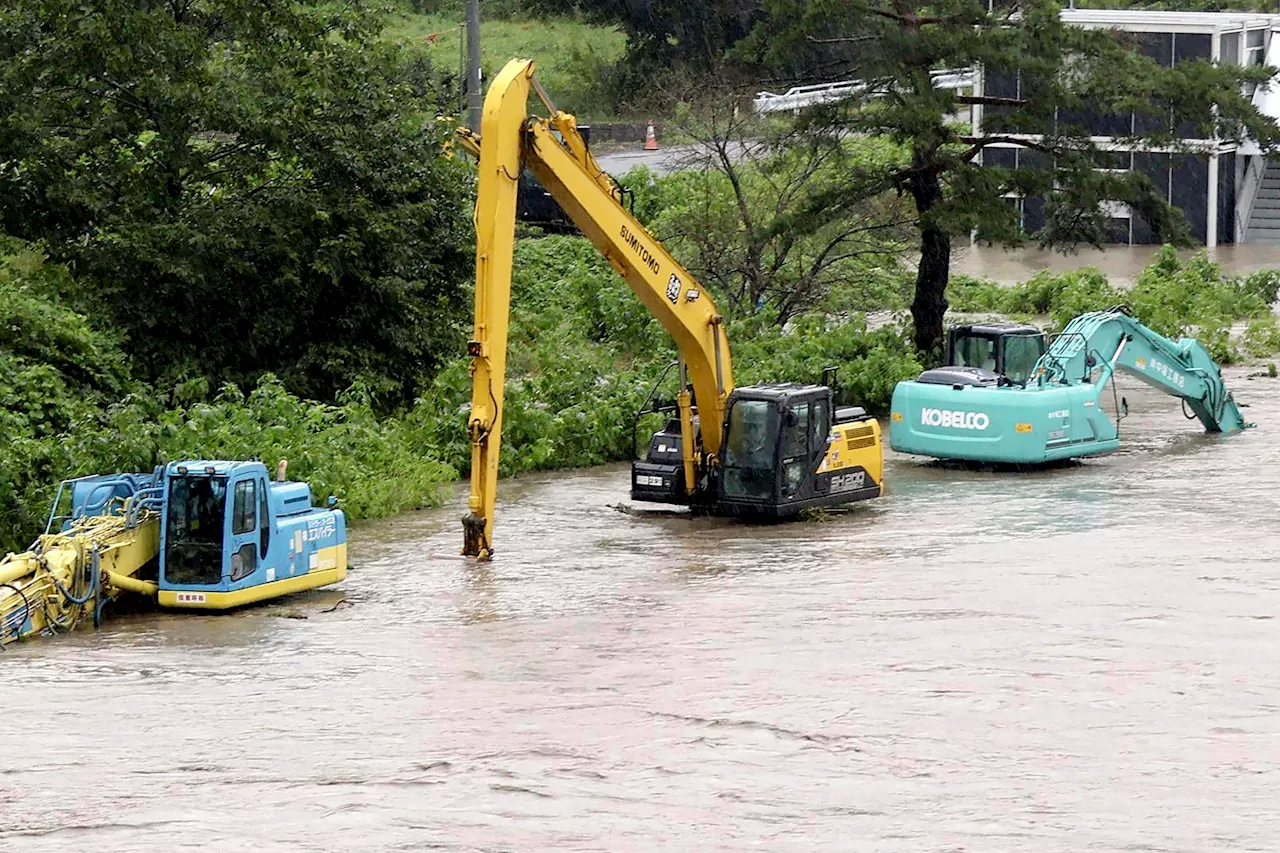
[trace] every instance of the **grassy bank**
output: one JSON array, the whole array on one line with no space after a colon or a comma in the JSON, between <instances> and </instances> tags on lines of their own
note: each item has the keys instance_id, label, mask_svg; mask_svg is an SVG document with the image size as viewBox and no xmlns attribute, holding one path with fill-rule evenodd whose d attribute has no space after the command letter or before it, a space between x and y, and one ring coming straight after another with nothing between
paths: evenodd
<instances>
[{"instance_id":1,"label":"grassy bank","mask_svg":"<svg viewBox=\"0 0 1280 853\"><path fill-rule=\"evenodd\" d=\"M622 56L626 45L626 35L615 27L599 26L571 19L551 18L535 20L481 20L482 69L487 82L512 58L535 59L538 76L559 107L573 113L583 120L597 120L613 117L608 97L604 94L605 77L611 65ZM457 74L465 49L462 15L450 13L420 14L401 12L391 18L386 37L426 56L437 70Z\"/></svg>"}]
</instances>

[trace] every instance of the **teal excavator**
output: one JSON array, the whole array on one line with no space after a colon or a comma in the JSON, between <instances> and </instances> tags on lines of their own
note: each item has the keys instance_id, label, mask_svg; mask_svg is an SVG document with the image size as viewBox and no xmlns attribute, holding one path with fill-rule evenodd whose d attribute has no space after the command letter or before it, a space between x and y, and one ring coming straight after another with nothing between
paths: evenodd
<instances>
[{"instance_id":1,"label":"teal excavator","mask_svg":"<svg viewBox=\"0 0 1280 853\"><path fill-rule=\"evenodd\" d=\"M1118 369L1181 400L1185 416L1198 419L1209 433L1233 433L1247 426L1214 360L1200 343L1190 338L1168 339L1138 322L1125 306L1079 315L1049 345L1039 328L1015 323L981 323L949 328L946 347L947 366L924 371L917 379L896 385L891 404L890 445L896 451L944 459L991 463L1036 464L1113 452L1119 447L1119 422L1128 412L1127 402L1117 396L1112 380ZM1114 416L1105 411L1109 388Z\"/></svg>"}]
</instances>

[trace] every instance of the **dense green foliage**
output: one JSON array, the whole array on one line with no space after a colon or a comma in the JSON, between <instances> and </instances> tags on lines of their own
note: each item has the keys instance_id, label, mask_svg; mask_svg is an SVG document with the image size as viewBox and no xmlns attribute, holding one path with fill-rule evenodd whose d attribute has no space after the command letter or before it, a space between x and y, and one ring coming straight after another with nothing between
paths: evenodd
<instances>
[{"instance_id":1,"label":"dense green foliage","mask_svg":"<svg viewBox=\"0 0 1280 853\"><path fill-rule=\"evenodd\" d=\"M339 497L352 518L386 515L437 501L471 460L465 425L471 393L467 359L461 355L471 262L468 164L440 156L454 102L446 77L457 42L422 42L431 18L402 16L390 32L372 5L203 0L178 5L111 0L90 10L69 0L17 0L0 8L0 228L16 235L0 244L0 547L19 548L38 530L59 479L91 473L142 469L183 457L289 459L291 474ZM917 352L898 323L911 298L911 273L897 263L904 220L923 220L912 201L919 140L907 133L849 134L849 115L798 128L739 114L730 106L682 115L709 158L707 171L627 177L637 211L709 289L728 318L737 381L819 382L825 367L840 368L839 401L884 412L896 382L922 369ZM674 354L670 339L598 253L580 237L519 240L516 254L502 473L625 460L660 416L634 418ZM1013 288L959 280L952 299L967 310L1046 315L1059 326L1077 312L1128 300L1144 320L1167 334L1195 333L1223 360L1280 349L1280 332L1271 314L1280 274L1226 277L1202 256L1183 264L1168 251L1126 292L1092 271L1039 277ZM547 75L563 74L571 109L602 103L603 69L617 58L591 52L585 21L622 21L633 45L705 69L762 16L759 5L649 3L612 2L504 1L513 51L550 31L518 20L532 10L585 18L563 22ZM990 193L946 138L933 141L955 179L944 192ZM455 6L423 0L418 10L447 17ZM868 329L864 311L890 311L888 324ZM914 105L926 133L936 104ZM672 372L659 392L669 400L676 390ZM623 33L611 30L611 50L621 52Z\"/></svg>"},{"instance_id":2,"label":"dense green foliage","mask_svg":"<svg viewBox=\"0 0 1280 853\"><path fill-rule=\"evenodd\" d=\"M360 378L384 405L408 402L445 353L458 346L470 257L467 167L441 158L441 143L450 128L436 121L429 74L381 37L383 17L367 2L263 4L254 0L199 0L178 4L111 0L89 6L70 0L14 0L0 8L0 231L42 243L53 259L71 266L82 289L69 296L80 310L125 331L140 377L166 384L196 373L221 381L247 382L274 371L296 392L327 400Z\"/></svg>"},{"instance_id":3,"label":"dense green foliage","mask_svg":"<svg viewBox=\"0 0 1280 853\"><path fill-rule=\"evenodd\" d=\"M0 437L44 437L65 431L80 417L129 389L127 362L116 337L98 331L59 300L57 293L69 278L64 268L46 264L39 254L13 242L13 253L0 255L0 343Z\"/></svg>"},{"instance_id":4,"label":"dense green foliage","mask_svg":"<svg viewBox=\"0 0 1280 853\"><path fill-rule=\"evenodd\" d=\"M0 549L20 547L38 530L58 479L94 472L150 469L157 462L187 457L289 458L291 475L308 480L318 495L335 493L353 518L391 514L438 500L442 486L469 467L470 447L464 424L472 390L465 357L448 360L413 407L397 417L378 417L368 388L358 383L334 405L301 400L268 375L247 395L229 385L209 402L206 380L196 378L166 391L149 390L128 378L128 360L116 339L98 332L55 298L38 296L46 280L66 277L66 272L24 251L0 264L0 293L22 296L2 302L17 333L0 350L0 371L16 363L27 378L4 387L6 410L22 418L0 450ZM663 368L675 357L670 339L593 247L581 238L553 237L517 243L502 472L582 466L632 457L635 416ZM883 412L895 382L920 368L899 330L887 327L868 333L860 320L832 324L816 316L796 321L786 332L759 316L733 324L734 362L739 382L774 380L819 382L824 367L840 366L843 400ZM652 415L640 423L640 435L659 425ZM674 375L669 375L662 396L674 396Z\"/></svg>"},{"instance_id":5,"label":"dense green foliage","mask_svg":"<svg viewBox=\"0 0 1280 853\"><path fill-rule=\"evenodd\" d=\"M1016 286L1004 287L989 281L961 278L952 283L951 306L960 311L1049 317L1049 329L1060 329L1077 315L1126 303L1140 321L1168 337L1193 336L1202 342L1219 362L1228 363L1241 360L1245 355L1263 356L1276 351L1280 333L1272 308L1280 288L1280 270L1263 270L1247 276L1228 276L1202 252L1183 263L1171 247L1166 246L1129 288L1117 288L1097 269L1088 267L1061 274L1043 272ZM1233 327L1243 326L1242 334L1232 335Z\"/></svg>"},{"instance_id":6,"label":"dense green foliage","mask_svg":"<svg viewBox=\"0 0 1280 853\"><path fill-rule=\"evenodd\" d=\"M207 381L196 377L167 392L156 392L131 377L131 361L118 336L99 331L55 295L70 286L66 268L47 263L33 250L15 244L0 259L0 402L0 552L24 546L39 528L60 478L122 470L149 470L161 461L185 458L263 458L273 464L281 457L290 459L292 474L308 480L319 495L338 493L354 517L385 515L438 499L442 485L457 472L421 449L411 424L375 414L367 387L357 383L336 406L302 400L286 391L278 380L267 374L247 397L234 386L226 386L209 403Z\"/></svg>"}]
</instances>

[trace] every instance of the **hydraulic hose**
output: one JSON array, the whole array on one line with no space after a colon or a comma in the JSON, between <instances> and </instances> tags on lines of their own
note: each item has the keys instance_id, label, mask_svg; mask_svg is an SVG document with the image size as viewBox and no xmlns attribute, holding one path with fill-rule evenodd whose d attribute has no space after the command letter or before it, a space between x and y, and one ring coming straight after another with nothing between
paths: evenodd
<instances>
[{"instance_id":1,"label":"hydraulic hose","mask_svg":"<svg viewBox=\"0 0 1280 853\"><path fill-rule=\"evenodd\" d=\"M8 583L0 583L0 587L11 589L22 599L23 605L23 615L22 619L17 621L14 627L14 634L15 638L21 636L22 627L29 618L32 611L30 601L24 592L18 586ZM3 648L3 634L0 632L0 648ZM0 623L0 629L3 629L4 625Z\"/></svg>"}]
</instances>

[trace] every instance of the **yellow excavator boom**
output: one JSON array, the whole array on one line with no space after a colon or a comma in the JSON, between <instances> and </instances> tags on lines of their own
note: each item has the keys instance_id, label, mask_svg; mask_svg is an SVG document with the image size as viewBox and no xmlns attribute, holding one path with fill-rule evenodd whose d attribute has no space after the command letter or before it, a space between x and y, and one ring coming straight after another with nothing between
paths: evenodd
<instances>
[{"instance_id":1,"label":"yellow excavator boom","mask_svg":"<svg viewBox=\"0 0 1280 853\"><path fill-rule=\"evenodd\" d=\"M584 235L598 249L674 339L696 396L702 447L694 445L693 398L682 384L678 398L686 489L692 493L700 451L712 455L719 453L728 396L734 387L729 347L722 317L710 295L621 203L620 191L589 152L572 116L556 109L535 78L533 61L512 59L493 81L485 99L479 140L465 131L458 132L466 149L479 151L476 221L477 249L474 335L467 348L472 359L473 397L467 426L472 443L471 489L468 514L464 519L464 555L490 557L500 445L518 180L527 166ZM526 105L532 87L549 110L549 118L530 116Z\"/></svg>"},{"instance_id":2,"label":"yellow excavator boom","mask_svg":"<svg viewBox=\"0 0 1280 853\"><path fill-rule=\"evenodd\" d=\"M39 538L30 551L0 557L0 647L19 639L52 631L70 631L86 617L97 621L102 605L124 591L156 597L157 582L136 577L156 558L159 548L159 515L144 510L134 521L122 513L77 519L67 530L46 533Z\"/></svg>"}]
</instances>

